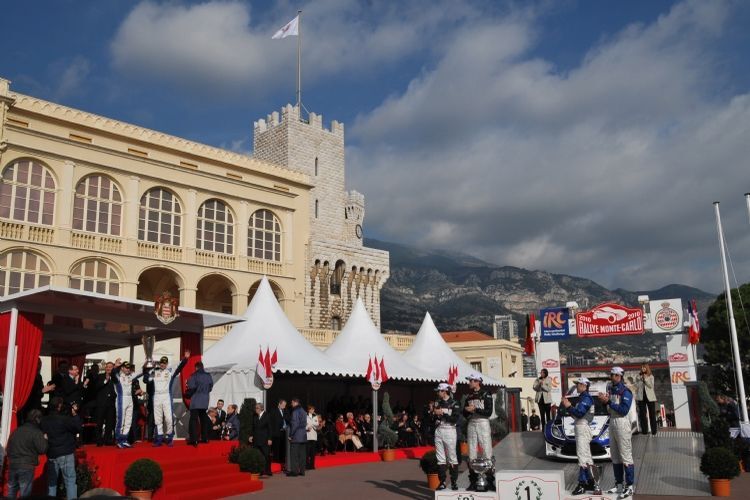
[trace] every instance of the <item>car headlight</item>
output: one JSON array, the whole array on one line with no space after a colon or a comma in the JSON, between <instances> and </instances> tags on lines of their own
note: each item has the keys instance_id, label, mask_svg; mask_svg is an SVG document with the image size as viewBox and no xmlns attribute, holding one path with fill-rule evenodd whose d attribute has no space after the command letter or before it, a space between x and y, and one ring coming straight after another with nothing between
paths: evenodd
<instances>
[{"instance_id":1,"label":"car headlight","mask_svg":"<svg viewBox=\"0 0 750 500\"><path fill-rule=\"evenodd\" d=\"M608 440L609 438L609 427L605 428L599 436L599 439L602 440Z\"/></svg>"},{"instance_id":2,"label":"car headlight","mask_svg":"<svg viewBox=\"0 0 750 500\"><path fill-rule=\"evenodd\" d=\"M551 432L553 436L554 437L561 440L565 440L565 437L563 432L560 427L554 425L552 426L551 427Z\"/></svg>"}]
</instances>

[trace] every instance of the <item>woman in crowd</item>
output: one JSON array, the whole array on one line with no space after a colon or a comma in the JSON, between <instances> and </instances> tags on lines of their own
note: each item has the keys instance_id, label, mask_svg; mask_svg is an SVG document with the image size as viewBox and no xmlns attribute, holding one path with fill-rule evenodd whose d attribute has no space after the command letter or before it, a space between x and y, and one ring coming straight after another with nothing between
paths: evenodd
<instances>
[{"instance_id":1,"label":"woman in crowd","mask_svg":"<svg viewBox=\"0 0 750 500\"><path fill-rule=\"evenodd\" d=\"M346 450L346 441L352 441L356 450L360 450L363 446L359 438L356 434L356 422L354 422L353 414L349 413L348 412L347 417L351 415L351 419L344 420L344 416L340 414L337 416L336 429L339 437L339 441Z\"/></svg>"},{"instance_id":2,"label":"woman in crowd","mask_svg":"<svg viewBox=\"0 0 750 500\"><path fill-rule=\"evenodd\" d=\"M654 377L648 364L643 364L636 380L636 389L635 393L641 434L649 434L649 424L651 435L657 435L656 408L656 397L654 389Z\"/></svg>"},{"instance_id":3,"label":"woman in crowd","mask_svg":"<svg viewBox=\"0 0 750 500\"><path fill-rule=\"evenodd\" d=\"M319 419L317 414L315 414L315 407L312 405L308 405L307 410L307 416L306 431L307 435L306 454L306 469L311 470L315 470L315 458L318 439L318 432L320 429Z\"/></svg>"}]
</instances>

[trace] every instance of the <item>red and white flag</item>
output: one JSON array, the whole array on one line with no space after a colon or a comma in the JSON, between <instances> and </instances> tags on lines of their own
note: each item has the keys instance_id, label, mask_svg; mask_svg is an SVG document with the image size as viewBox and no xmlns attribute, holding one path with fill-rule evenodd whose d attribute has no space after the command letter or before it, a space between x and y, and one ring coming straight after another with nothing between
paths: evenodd
<instances>
[{"instance_id":1,"label":"red and white flag","mask_svg":"<svg viewBox=\"0 0 750 500\"><path fill-rule=\"evenodd\" d=\"M268 347L264 353L262 347L259 347L259 353L258 362L256 366L256 372L259 378L262 380L264 388L269 389L273 383L273 369L278 360L277 352L275 349L272 356Z\"/></svg>"},{"instance_id":2,"label":"red and white flag","mask_svg":"<svg viewBox=\"0 0 750 500\"><path fill-rule=\"evenodd\" d=\"M689 325L689 335L688 340L690 344L695 345L699 343L700 339L701 329L698 317L696 303L694 299L688 303Z\"/></svg>"},{"instance_id":3,"label":"red and white flag","mask_svg":"<svg viewBox=\"0 0 750 500\"><path fill-rule=\"evenodd\" d=\"M526 336L524 350L524 355L530 356L535 354L535 336L536 322L535 317L533 313L526 316Z\"/></svg>"},{"instance_id":4,"label":"red and white flag","mask_svg":"<svg viewBox=\"0 0 750 500\"><path fill-rule=\"evenodd\" d=\"M272 39L281 39L285 38L289 36L298 36L299 32L299 15L298 15L276 32L272 37Z\"/></svg>"},{"instance_id":5,"label":"red and white flag","mask_svg":"<svg viewBox=\"0 0 750 500\"><path fill-rule=\"evenodd\" d=\"M455 393L456 382L458 378L458 369L457 365L451 365L449 367L447 381L448 385L450 385L453 389Z\"/></svg>"},{"instance_id":6,"label":"red and white flag","mask_svg":"<svg viewBox=\"0 0 750 500\"><path fill-rule=\"evenodd\" d=\"M377 356L368 358L368 368L366 374L366 379L372 386L374 390L378 390L381 384L385 382L388 378L385 368L383 357L379 362Z\"/></svg>"},{"instance_id":7,"label":"red and white flag","mask_svg":"<svg viewBox=\"0 0 750 500\"><path fill-rule=\"evenodd\" d=\"M380 380L381 384L386 382L389 378L387 374L384 362L384 357L381 357L380 363L379 366L380 370L379 372Z\"/></svg>"}]
</instances>

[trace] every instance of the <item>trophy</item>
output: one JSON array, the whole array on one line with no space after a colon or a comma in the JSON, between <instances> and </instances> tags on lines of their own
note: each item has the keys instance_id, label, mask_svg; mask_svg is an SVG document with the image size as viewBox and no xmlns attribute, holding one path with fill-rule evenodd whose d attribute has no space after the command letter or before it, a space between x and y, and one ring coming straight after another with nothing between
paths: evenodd
<instances>
[{"instance_id":1,"label":"trophy","mask_svg":"<svg viewBox=\"0 0 750 500\"><path fill-rule=\"evenodd\" d=\"M594 483L594 487L593 494L596 495L602 495L602 490L600 485L601 473L601 466L594 464L588 466Z\"/></svg>"},{"instance_id":2,"label":"trophy","mask_svg":"<svg viewBox=\"0 0 750 500\"><path fill-rule=\"evenodd\" d=\"M146 358L146 362L145 367L148 369L154 368L155 364L153 358L153 354L155 343L155 336L146 334L141 338Z\"/></svg>"},{"instance_id":3,"label":"trophy","mask_svg":"<svg viewBox=\"0 0 750 500\"><path fill-rule=\"evenodd\" d=\"M484 492L488 491L488 483L486 474L491 471L494 475L495 460L494 456L491 458L477 458L469 462L469 467L478 475L476 485L476 492Z\"/></svg>"}]
</instances>

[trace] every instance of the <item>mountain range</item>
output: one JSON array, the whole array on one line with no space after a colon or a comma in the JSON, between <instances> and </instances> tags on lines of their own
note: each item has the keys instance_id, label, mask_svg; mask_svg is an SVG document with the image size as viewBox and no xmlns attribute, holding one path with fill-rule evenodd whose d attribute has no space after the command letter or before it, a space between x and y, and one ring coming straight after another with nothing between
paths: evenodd
<instances>
[{"instance_id":1,"label":"mountain range","mask_svg":"<svg viewBox=\"0 0 750 500\"><path fill-rule=\"evenodd\" d=\"M704 319L708 307L715 299L715 295L687 285L670 284L656 290L632 291L621 289L610 290L589 279L509 266L499 266L462 253L439 250L430 250L367 238L365 246L390 251L390 275L381 292L381 321L383 331L417 332L425 312L429 311L439 331L478 330L491 335L494 315L509 314L514 316L522 331L526 314L547 307L563 306L569 301L576 301L583 310L604 302L615 302L631 306L638 305L637 296L646 294L652 299L679 298L686 300L695 299L700 317Z\"/></svg>"}]
</instances>

